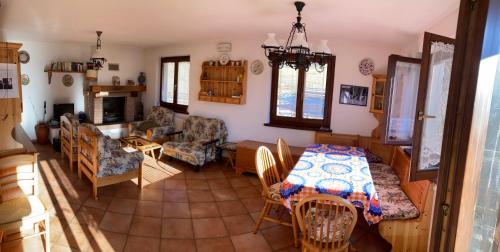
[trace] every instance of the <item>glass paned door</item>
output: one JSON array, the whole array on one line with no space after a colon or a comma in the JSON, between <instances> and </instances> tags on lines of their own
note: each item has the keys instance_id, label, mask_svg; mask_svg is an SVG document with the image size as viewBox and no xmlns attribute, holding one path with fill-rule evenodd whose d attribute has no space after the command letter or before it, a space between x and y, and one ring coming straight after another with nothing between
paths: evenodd
<instances>
[{"instance_id":1,"label":"glass paned door","mask_svg":"<svg viewBox=\"0 0 500 252\"><path fill-rule=\"evenodd\" d=\"M388 80L384 89L386 93L384 104L384 114L382 136L382 140L384 144L405 145L411 145L412 139L415 110L417 99L417 93L420 70L420 59L404 57L397 55L390 55L388 65Z\"/></svg>"},{"instance_id":2,"label":"glass paned door","mask_svg":"<svg viewBox=\"0 0 500 252\"><path fill-rule=\"evenodd\" d=\"M419 84L417 104L417 114L416 118L413 143L412 168L410 180L428 179L432 179L436 177L440 164L444 127L453 58L454 48L454 41L453 39L430 33L425 33L422 60L422 65Z\"/></svg>"}]
</instances>

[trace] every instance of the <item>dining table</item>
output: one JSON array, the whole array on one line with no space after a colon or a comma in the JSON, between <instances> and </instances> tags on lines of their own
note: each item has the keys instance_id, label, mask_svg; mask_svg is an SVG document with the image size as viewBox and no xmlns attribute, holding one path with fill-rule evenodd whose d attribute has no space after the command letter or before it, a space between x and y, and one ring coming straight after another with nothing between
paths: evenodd
<instances>
[{"instance_id":1,"label":"dining table","mask_svg":"<svg viewBox=\"0 0 500 252\"><path fill-rule=\"evenodd\" d=\"M287 208L293 212L293 206L302 199L317 194L327 194L341 197L352 203L355 207L363 209L363 214L368 224L375 224L382 220L382 211L379 198L375 189L366 157L364 149L359 147L335 145L331 144L315 144L306 148L304 152L289 174L281 184L280 190L281 198L281 203Z\"/></svg>"}]
</instances>

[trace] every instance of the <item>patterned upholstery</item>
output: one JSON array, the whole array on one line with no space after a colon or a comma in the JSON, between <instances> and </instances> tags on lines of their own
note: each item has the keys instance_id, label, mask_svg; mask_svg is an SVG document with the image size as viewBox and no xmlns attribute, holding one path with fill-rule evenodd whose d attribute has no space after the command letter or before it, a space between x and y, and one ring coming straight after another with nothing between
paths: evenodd
<instances>
[{"instance_id":1,"label":"patterned upholstery","mask_svg":"<svg viewBox=\"0 0 500 252\"><path fill-rule=\"evenodd\" d=\"M281 182L271 185L268 189L269 189L269 194L270 195L266 196L276 201L280 201L281 200L281 196L280 191L279 192L281 186Z\"/></svg>"},{"instance_id":2,"label":"patterned upholstery","mask_svg":"<svg viewBox=\"0 0 500 252\"><path fill-rule=\"evenodd\" d=\"M182 134L178 135L175 141L171 141L163 143L164 153L167 155L189 163L196 166L202 166L206 163L215 159L217 146L225 142L227 135L227 130L224 121L212 118L206 118L198 116L190 116L184 120ZM213 144L205 144L213 140L218 140Z\"/></svg>"},{"instance_id":3,"label":"patterned upholstery","mask_svg":"<svg viewBox=\"0 0 500 252\"><path fill-rule=\"evenodd\" d=\"M375 187L381 201L381 206L384 220L395 220L410 219L415 218L419 216L419 211L406 195L399 185L379 185L375 184Z\"/></svg>"},{"instance_id":4,"label":"patterned upholstery","mask_svg":"<svg viewBox=\"0 0 500 252\"><path fill-rule=\"evenodd\" d=\"M78 127L80 124L78 118L74 118L76 117L72 114L70 113L66 113L61 116L61 117L65 117L70 121L72 125L73 137L73 142L77 143L78 131Z\"/></svg>"},{"instance_id":5,"label":"patterned upholstery","mask_svg":"<svg viewBox=\"0 0 500 252\"><path fill-rule=\"evenodd\" d=\"M102 177L122 174L140 167L140 165L144 158L143 153L136 151L130 153L121 148L119 140L112 139L108 136L105 136L94 124L84 124L80 125L88 128L97 135L97 158L98 168L97 177ZM82 154L88 157L90 155L82 150ZM84 141L88 141L91 139L84 139ZM86 138L83 134L82 138Z\"/></svg>"},{"instance_id":6,"label":"patterned upholstery","mask_svg":"<svg viewBox=\"0 0 500 252\"><path fill-rule=\"evenodd\" d=\"M400 185L400 181L398 176L395 173L391 167L391 166L381 163L369 163L369 167L372 177L374 184L381 185Z\"/></svg>"},{"instance_id":7,"label":"patterned upholstery","mask_svg":"<svg viewBox=\"0 0 500 252\"><path fill-rule=\"evenodd\" d=\"M343 215L344 221L340 216L338 217L333 213L328 213L328 211L324 211L324 213L320 214L316 217L316 213L319 210L315 208L311 208L306 214L305 218L310 219L305 221L307 223L315 223L314 219L318 217L315 233L311 232L310 239L315 239L319 241L321 239L321 235L323 233L322 242L332 242L335 236L335 242L343 240L345 235L347 226L343 223L351 223L354 217L352 213L348 211L344 212ZM333 234L335 229L335 235ZM327 216L330 214L332 216Z\"/></svg>"},{"instance_id":8,"label":"patterned upholstery","mask_svg":"<svg viewBox=\"0 0 500 252\"><path fill-rule=\"evenodd\" d=\"M147 140L153 141L161 139L166 135L175 131L175 122L174 117L175 113L171 110L160 106L154 106L146 117L146 121L153 121L160 126L159 127L149 128L152 134L150 139ZM135 136L139 136L147 139L147 132L139 129L139 125L144 121L134 122L130 123L131 128L130 135Z\"/></svg>"}]
</instances>

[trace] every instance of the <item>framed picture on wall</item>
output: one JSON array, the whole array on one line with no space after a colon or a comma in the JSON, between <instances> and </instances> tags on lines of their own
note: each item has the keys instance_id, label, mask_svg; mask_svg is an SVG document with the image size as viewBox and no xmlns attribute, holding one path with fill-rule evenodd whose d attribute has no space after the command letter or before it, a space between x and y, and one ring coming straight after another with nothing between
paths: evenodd
<instances>
[{"instance_id":1,"label":"framed picture on wall","mask_svg":"<svg viewBox=\"0 0 500 252\"><path fill-rule=\"evenodd\" d=\"M344 104L362 106L367 106L368 92L368 87L358 86L351 85L341 84L339 102L340 104Z\"/></svg>"}]
</instances>

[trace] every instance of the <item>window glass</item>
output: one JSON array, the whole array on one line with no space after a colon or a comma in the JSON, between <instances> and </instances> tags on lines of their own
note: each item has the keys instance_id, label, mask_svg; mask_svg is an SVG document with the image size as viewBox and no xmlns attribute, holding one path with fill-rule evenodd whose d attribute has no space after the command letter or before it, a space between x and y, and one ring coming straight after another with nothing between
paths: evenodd
<instances>
[{"instance_id":1,"label":"window glass","mask_svg":"<svg viewBox=\"0 0 500 252\"><path fill-rule=\"evenodd\" d=\"M392 77L393 85L390 104L390 116L388 134L387 138L391 141L396 141L411 142L413 134L415 112L417 99L417 93L419 81L420 68L420 64L398 61L396 63L394 76Z\"/></svg>"},{"instance_id":2,"label":"window glass","mask_svg":"<svg viewBox=\"0 0 500 252\"><path fill-rule=\"evenodd\" d=\"M162 88L161 101L169 103L173 103L174 101L174 89L175 67L175 63L173 62L168 62L163 64L163 79Z\"/></svg>"},{"instance_id":3,"label":"window glass","mask_svg":"<svg viewBox=\"0 0 500 252\"><path fill-rule=\"evenodd\" d=\"M296 117L297 96L298 78L299 74L298 70L293 70L295 69L285 66L279 70L277 106L277 110L276 112L277 116L290 117Z\"/></svg>"},{"instance_id":4,"label":"window glass","mask_svg":"<svg viewBox=\"0 0 500 252\"><path fill-rule=\"evenodd\" d=\"M325 71L321 72L317 71L313 64L305 74L304 94L303 111L303 118L312 119L323 119L324 115L325 98L327 78L327 65L324 66Z\"/></svg>"},{"instance_id":5,"label":"window glass","mask_svg":"<svg viewBox=\"0 0 500 252\"><path fill-rule=\"evenodd\" d=\"M181 105L188 105L189 97L189 76L190 62L179 62L178 65L178 69L177 98L177 103Z\"/></svg>"}]
</instances>

